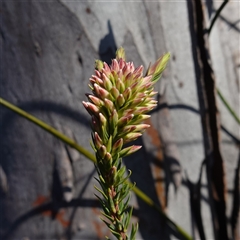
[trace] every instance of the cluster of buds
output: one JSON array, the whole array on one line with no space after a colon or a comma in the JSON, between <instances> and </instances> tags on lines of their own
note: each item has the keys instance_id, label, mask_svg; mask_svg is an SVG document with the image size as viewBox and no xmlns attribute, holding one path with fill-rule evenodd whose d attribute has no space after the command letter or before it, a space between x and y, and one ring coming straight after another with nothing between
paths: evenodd
<instances>
[{"instance_id":1,"label":"cluster of buds","mask_svg":"<svg viewBox=\"0 0 240 240\"><path fill-rule=\"evenodd\" d=\"M132 230L128 238L127 231L132 212L128 205L130 188L127 182L129 176L125 177L126 170L122 163L122 158L135 152L142 147L134 145L128 147L124 147L125 144L137 139L149 125L142 122L151 116L146 114L153 109L157 103L153 98L156 93L153 89L153 86L160 77L170 57L169 53L158 59L156 63L149 67L145 76L143 76L143 65L135 68L133 62L125 62L125 52L123 48L119 48L116 53L116 59L113 59L110 66L106 63L99 60L96 61L96 66L95 75L92 75L89 86L93 94L87 94L88 102L83 102L83 105L92 117L92 146L95 152L97 161L96 166L99 176L98 181L102 189L96 188L101 193L102 198L98 197L103 207L103 214L106 219L103 219L111 231L119 240L134 239L137 231L137 226L132 225Z\"/></svg>"}]
</instances>

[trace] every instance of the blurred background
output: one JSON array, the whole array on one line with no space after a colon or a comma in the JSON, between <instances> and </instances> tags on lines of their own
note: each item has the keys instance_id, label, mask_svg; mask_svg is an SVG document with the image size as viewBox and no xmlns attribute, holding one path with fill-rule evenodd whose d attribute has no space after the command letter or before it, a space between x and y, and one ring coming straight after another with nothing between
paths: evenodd
<instances>
[{"instance_id":1,"label":"blurred background","mask_svg":"<svg viewBox=\"0 0 240 240\"><path fill-rule=\"evenodd\" d=\"M220 14L210 34L208 30L211 22L217 11L224 1L214 0L144 1L100 1L40 0L12 1L2 0L0 6L0 43L1 49L0 80L0 96L49 124L75 140L82 146L90 151L90 118L80 102L86 100L85 93L89 93L88 82L94 71L95 59L100 59L108 63L114 58L116 49L121 46L125 47L127 61L134 61L135 66L143 65L145 69L163 54L170 51L171 58L167 68L155 88L159 93L157 97L158 107L152 111L152 118L148 122L151 126L137 143L143 145L141 150L124 160L125 165L133 172L131 179L143 191L177 224L195 239L240 239L239 230L239 159L240 133L239 124L223 103L217 93L218 88L239 118L240 20L240 1L229 1ZM66 240L88 240L103 239L110 233L99 217L101 209L95 196L96 172L92 162L48 133L8 109L0 107L0 239L43 240L55 239ZM134 206L133 221L139 221L139 230L136 239L152 240L159 239L182 239L182 237L160 213L133 194L130 204Z\"/></svg>"}]
</instances>

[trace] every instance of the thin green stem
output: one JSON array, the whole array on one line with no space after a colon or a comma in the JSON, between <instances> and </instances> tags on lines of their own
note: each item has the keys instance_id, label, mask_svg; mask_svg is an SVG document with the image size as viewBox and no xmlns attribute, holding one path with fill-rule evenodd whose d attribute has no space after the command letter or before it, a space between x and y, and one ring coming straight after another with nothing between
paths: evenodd
<instances>
[{"instance_id":1,"label":"thin green stem","mask_svg":"<svg viewBox=\"0 0 240 240\"><path fill-rule=\"evenodd\" d=\"M34 123L43 129L56 137L65 143L74 148L82 154L89 159L94 162L96 162L95 157L94 155L89 152L84 148L80 146L72 139L68 137L49 125L30 114L21 109L5 100L1 98L0 99L0 104L1 104L6 107L25 118Z\"/></svg>"},{"instance_id":2,"label":"thin green stem","mask_svg":"<svg viewBox=\"0 0 240 240\"><path fill-rule=\"evenodd\" d=\"M78 151L82 154L87 158L93 162L96 163L96 159L94 155L90 153L90 152L79 145L73 140L60 132L54 128L42 121L30 114L24 111L16 106L1 98L0 99L0 104L1 104L7 108L18 114L23 117L45 130L59 139L70 146ZM150 198L143 192L129 181L128 182L130 186L131 186L134 193L142 200L147 204L150 206L155 208L165 219L168 222L169 226L176 230L179 234L181 234L183 238L187 240L192 240L191 236L187 233L179 226L170 219L161 209L158 205L153 202L151 198Z\"/></svg>"},{"instance_id":3,"label":"thin green stem","mask_svg":"<svg viewBox=\"0 0 240 240\"><path fill-rule=\"evenodd\" d=\"M227 101L224 97L219 89L217 87L217 91L218 95L226 107L233 117L237 122L239 124L240 124L240 120L236 113L235 112L231 107Z\"/></svg>"},{"instance_id":4,"label":"thin green stem","mask_svg":"<svg viewBox=\"0 0 240 240\"><path fill-rule=\"evenodd\" d=\"M221 12L225 6L229 1L230 0L225 0L221 5L217 11L212 21L211 20L210 28L209 26L207 33L208 31L208 34L209 36L212 29L214 24L219 16Z\"/></svg>"}]
</instances>

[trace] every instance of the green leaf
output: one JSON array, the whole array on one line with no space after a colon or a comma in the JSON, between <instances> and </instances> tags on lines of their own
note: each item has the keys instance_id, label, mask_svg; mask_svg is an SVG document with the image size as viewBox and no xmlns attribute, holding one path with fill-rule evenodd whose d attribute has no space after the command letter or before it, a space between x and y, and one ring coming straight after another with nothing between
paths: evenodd
<instances>
[{"instance_id":1,"label":"green leaf","mask_svg":"<svg viewBox=\"0 0 240 240\"><path fill-rule=\"evenodd\" d=\"M112 222L114 221L114 218L110 215L107 214L103 212L100 213L106 217L106 218Z\"/></svg>"},{"instance_id":2,"label":"green leaf","mask_svg":"<svg viewBox=\"0 0 240 240\"><path fill-rule=\"evenodd\" d=\"M126 201L121 209L121 211L120 215L121 215L125 212L126 212L129 207L128 204L130 199L130 195L129 195Z\"/></svg>"},{"instance_id":3,"label":"green leaf","mask_svg":"<svg viewBox=\"0 0 240 240\"><path fill-rule=\"evenodd\" d=\"M138 222L134 228L134 224L132 224L132 228L130 236L130 240L135 240L136 236L136 233L138 229Z\"/></svg>"},{"instance_id":4,"label":"green leaf","mask_svg":"<svg viewBox=\"0 0 240 240\"><path fill-rule=\"evenodd\" d=\"M130 191L130 187L127 185L125 185L123 190L122 188L121 191L121 195L119 199L119 202L123 201L124 198L128 195Z\"/></svg>"},{"instance_id":5,"label":"green leaf","mask_svg":"<svg viewBox=\"0 0 240 240\"><path fill-rule=\"evenodd\" d=\"M106 148L107 146L107 152L109 152L110 153L112 149L112 136L111 134L108 140Z\"/></svg>"},{"instance_id":6,"label":"green leaf","mask_svg":"<svg viewBox=\"0 0 240 240\"><path fill-rule=\"evenodd\" d=\"M115 186L117 186L125 182L125 180L126 182L128 178L129 179L132 173L131 170L128 170L129 172L128 176L122 179L123 178L119 178L123 180L121 180L117 183L116 184Z\"/></svg>"},{"instance_id":7,"label":"green leaf","mask_svg":"<svg viewBox=\"0 0 240 240\"><path fill-rule=\"evenodd\" d=\"M93 187L98 191L98 192L102 194L102 195L107 201L108 198L106 194L100 189L96 186Z\"/></svg>"},{"instance_id":8,"label":"green leaf","mask_svg":"<svg viewBox=\"0 0 240 240\"><path fill-rule=\"evenodd\" d=\"M116 210L115 205L113 200L109 195L108 200L108 201L110 208L113 213L116 213Z\"/></svg>"},{"instance_id":9,"label":"green leaf","mask_svg":"<svg viewBox=\"0 0 240 240\"><path fill-rule=\"evenodd\" d=\"M128 227L132 214L133 207L132 206L128 215L127 214L124 225L124 229L128 229Z\"/></svg>"},{"instance_id":10,"label":"green leaf","mask_svg":"<svg viewBox=\"0 0 240 240\"><path fill-rule=\"evenodd\" d=\"M117 175L121 178L122 178L126 170L126 167L124 166L119 170L117 171Z\"/></svg>"},{"instance_id":11,"label":"green leaf","mask_svg":"<svg viewBox=\"0 0 240 240\"><path fill-rule=\"evenodd\" d=\"M106 206L106 202L96 194L94 194L98 199L100 202L102 206Z\"/></svg>"},{"instance_id":12,"label":"green leaf","mask_svg":"<svg viewBox=\"0 0 240 240\"><path fill-rule=\"evenodd\" d=\"M105 194L107 194L107 186L105 186L105 182L103 182L99 179L95 177L93 178L99 183Z\"/></svg>"}]
</instances>

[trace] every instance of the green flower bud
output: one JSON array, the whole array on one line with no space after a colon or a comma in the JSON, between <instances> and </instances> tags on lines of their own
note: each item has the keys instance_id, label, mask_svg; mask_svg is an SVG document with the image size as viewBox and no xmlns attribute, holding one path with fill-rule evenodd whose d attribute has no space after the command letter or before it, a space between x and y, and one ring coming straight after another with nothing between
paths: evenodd
<instances>
[{"instance_id":1,"label":"green flower bud","mask_svg":"<svg viewBox=\"0 0 240 240\"><path fill-rule=\"evenodd\" d=\"M99 150L98 152L101 158L104 159L107 152L107 150L105 146L103 145L102 145Z\"/></svg>"},{"instance_id":2,"label":"green flower bud","mask_svg":"<svg viewBox=\"0 0 240 240\"><path fill-rule=\"evenodd\" d=\"M120 108L124 105L125 101L124 96L123 98L123 94L120 94L116 100L118 101L116 101L118 108Z\"/></svg>"},{"instance_id":3,"label":"green flower bud","mask_svg":"<svg viewBox=\"0 0 240 240\"><path fill-rule=\"evenodd\" d=\"M151 66L149 66L149 69L147 71L146 76L152 75L152 81L155 83L160 77L162 73L166 67L168 62L170 58L170 53L167 53L161 57Z\"/></svg>"},{"instance_id":4,"label":"green flower bud","mask_svg":"<svg viewBox=\"0 0 240 240\"><path fill-rule=\"evenodd\" d=\"M117 98L120 94L118 89L115 87L113 87L110 91L110 92L115 99L117 99Z\"/></svg>"},{"instance_id":5,"label":"green flower bud","mask_svg":"<svg viewBox=\"0 0 240 240\"><path fill-rule=\"evenodd\" d=\"M101 71L104 66L102 61L100 60L96 60L95 63L95 68L99 71Z\"/></svg>"},{"instance_id":6,"label":"green flower bud","mask_svg":"<svg viewBox=\"0 0 240 240\"><path fill-rule=\"evenodd\" d=\"M111 133L113 133L117 125L118 121L118 114L116 110L117 109L114 109L112 115L110 117L110 127Z\"/></svg>"},{"instance_id":7,"label":"green flower bud","mask_svg":"<svg viewBox=\"0 0 240 240\"><path fill-rule=\"evenodd\" d=\"M113 145L112 150L112 154L114 154L118 152L122 149L123 143L123 139L121 138L117 140Z\"/></svg>"},{"instance_id":8,"label":"green flower bud","mask_svg":"<svg viewBox=\"0 0 240 240\"><path fill-rule=\"evenodd\" d=\"M139 137L143 135L140 133L129 133L127 134L123 137L124 144L135 140Z\"/></svg>"},{"instance_id":9,"label":"green flower bud","mask_svg":"<svg viewBox=\"0 0 240 240\"><path fill-rule=\"evenodd\" d=\"M133 145L133 146L128 147L121 150L120 153L120 157L122 158L127 156L139 150L142 146Z\"/></svg>"},{"instance_id":10,"label":"green flower bud","mask_svg":"<svg viewBox=\"0 0 240 240\"><path fill-rule=\"evenodd\" d=\"M120 47L116 52L116 59L118 60L123 59L125 62L125 51L123 47Z\"/></svg>"},{"instance_id":11,"label":"green flower bud","mask_svg":"<svg viewBox=\"0 0 240 240\"><path fill-rule=\"evenodd\" d=\"M132 92L130 87L129 87L126 89L125 90L123 93L123 96L126 101L127 101L131 98Z\"/></svg>"}]
</instances>

